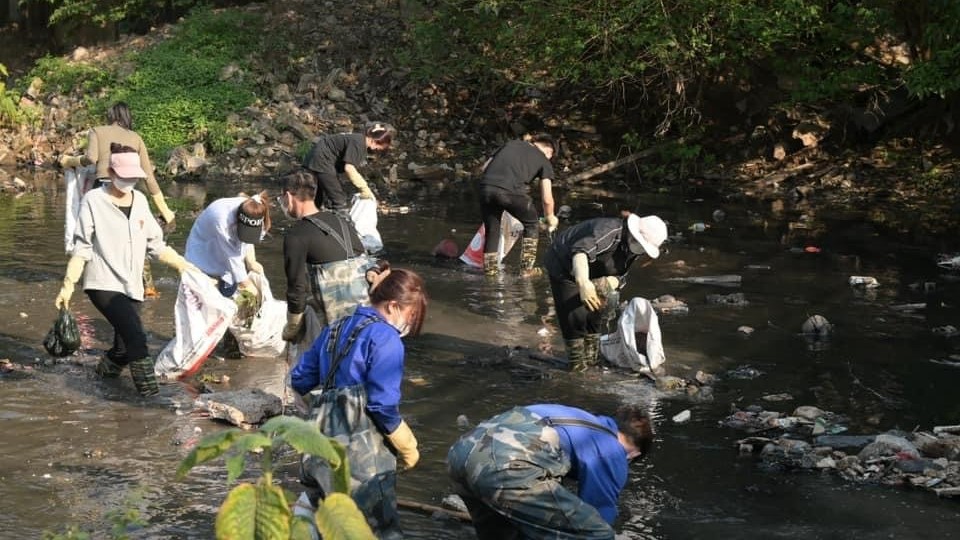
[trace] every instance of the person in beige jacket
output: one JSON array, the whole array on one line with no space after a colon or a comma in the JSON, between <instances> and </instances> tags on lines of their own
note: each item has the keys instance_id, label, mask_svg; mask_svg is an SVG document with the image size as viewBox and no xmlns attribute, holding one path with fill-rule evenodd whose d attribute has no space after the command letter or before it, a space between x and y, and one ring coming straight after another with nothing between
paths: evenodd
<instances>
[{"instance_id":1,"label":"person in beige jacket","mask_svg":"<svg viewBox=\"0 0 960 540\"><path fill-rule=\"evenodd\" d=\"M165 198L155 177L146 146L139 134L132 130L132 116L127 103L117 102L107 110L107 124L91 128L88 134L88 144L85 156L63 156L59 164L64 168L71 168L93 164L96 165L96 179L101 183L110 179L109 171L111 151L111 144L115 143L134 149L139 156L140 165L146 175L144 179L148 193L166 224L173 226L175 215L166 204Z\"/></svg>"}]
</instances>

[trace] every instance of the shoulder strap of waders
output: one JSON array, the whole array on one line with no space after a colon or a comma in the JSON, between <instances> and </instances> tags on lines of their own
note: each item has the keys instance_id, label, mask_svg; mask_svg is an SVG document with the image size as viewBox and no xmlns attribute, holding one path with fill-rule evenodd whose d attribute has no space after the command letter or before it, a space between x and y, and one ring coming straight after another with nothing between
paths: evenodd
<instances>
[{"instance_id":1,"label":"shoulder strap of waders","mask_svg":"<svg viewBox=\"0 0 960 540\"><path fill-rule=\"evenodd\" d=\"M596 423L581 419L569 417L543 417L538 422L551 427L558 426L572 426L585 427L609 434L617 438L617 433L602 425Z\"/></svg>"},{"instance_id":2,"label":"shoulder strap of waders","mask_svg":"<svg viewBox=\"0 0 960 540\"><path fill-rule=\"evenodd\" d=\"M342 234L338 234L331 226L321 220L316 215L312 215L304 218L316 226L329 235L333 237L344 250L349 259L355 256L353 243L343 219L338 216Z\"/></svg>"},{"instance_id":3,"label":"shoulder strap of waders","mask_svg":"<svg viewBox=\"0 0 960 540\"><path fill-rule=\"evenodd\" d=\"M327 352L329 357L332 358L331 365L322 387L324 391L328 390L334 387L334 382L335 376L341 362L347 355L362 330L373 323L383 319L371 315L356 325L348 337L344 347L340 349L339 354L336 354L336 344L338 343L346 318L339 319L332 325L330 336L327 343Z\"/></svg>"}]
</instances>

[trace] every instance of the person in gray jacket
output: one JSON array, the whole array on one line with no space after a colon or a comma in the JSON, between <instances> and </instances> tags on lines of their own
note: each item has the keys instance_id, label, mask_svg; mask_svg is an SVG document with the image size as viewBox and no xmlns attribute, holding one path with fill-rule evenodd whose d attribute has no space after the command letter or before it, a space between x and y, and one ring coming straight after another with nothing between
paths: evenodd
<instances>
[{"instance_id":1,"label":"person in gray jacket","mask_svg":"<svg viewBox=\"0 0 960 540\"><path fill-rule=\"evenodd\" d=\"M144 296L143 267L146 254L182 272L188 269L198 270L164 242L161 226L151 213L145 196L133 188L137 181L147 177L134 148L124 147L110 156L110 173L112 181L88 192L81 201L78 229L74 238L75 248L68 263L64 280L55 302L56 307L67 307L77 282L83 277L82 287L92 303L114 328L114 343L96 367L97 374L105 378L118 377L125 366L129 365L131 376L139 393L144 396L156 395L159 391L154 369L154 362L149 354L146 336L139 313Z\"/></svg>"}]
</instances>

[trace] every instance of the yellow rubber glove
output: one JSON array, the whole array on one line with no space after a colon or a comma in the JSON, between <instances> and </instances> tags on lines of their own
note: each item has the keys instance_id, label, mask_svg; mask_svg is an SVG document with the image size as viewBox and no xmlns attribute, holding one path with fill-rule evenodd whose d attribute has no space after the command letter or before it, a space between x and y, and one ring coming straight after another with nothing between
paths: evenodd
<instances>
[{"instance_id":1,"label":"yellow rubber glove","mask_svg":"<svg viewBox=\"0 0 960 540\"><path fill-rule=\"evenodd\" d=\"M160 262L167 265L181 273L187 270L201 272L196 266L189 262L179 254L171 247L168 246L158 254L157 259Z\"/></svg>"},{"instance_id":2,"label":"yellow rubber glove","mask_svg":"<svg viewBox=\"0 0 960 540\"><path fill-rule=\"evenodd\" d=\"M74 291L74 286L82 276L86 260L77 256L72 256L69 260L62 286L55 301L55 305L58 309L62 307L68 308L70 300Z\"/></svg>"},{"instance_id":3,"label":"yellow rubber glove","mask_svg":"<svg viewBox=\"0 0 960 540\"><path fill-rule=\"evenodd\" d=\"M164 195L161 193L157 193L151 196L151 197L161 216L167 224L172 224L175 219L175 213L169 209L166 203Z\"/></svg>"},{"instance_id":4,"label":"yellow rubber glove","mask_svg":"<svg viewBox=\"0 0 960 540\"><path fill-rule=\"evenodd\" d=\"M545 217L545 221L547 225L547 230L552 233L557 229L559 222L558 218L554 215L550 214Z\"/></svg>"},{"instance_id":5,"label":"yellow rubber glove","mask_svg":"<svg viewBox=\"0 0 960 540\"><path fill-rule=\"evenodd\" d=\"M345 166L345 173L352 184L358 189L360 197L364 199L373 199L374 195L370 189L367 182L359 172L353 166L349 164Z\"/></svg>"},{"instance_id":6,"label":"yellow rubber glove","mask_svg":"<svg viewBox=\"0 0 960 540\"><path fill-rule=\"evenodd\" d=\"M302 313L297 314L291 313L287 313L287 322L282 331L282 339L289 342L294 342L298 341L301 332L304 314Z\"/></svg>"},{"instance_id":7,"label":"yellow rubber glove","mask_svg":"<svg viewBox=\"0 0 960 540\"><path fill-rule=\"evenodd\" d=\"M247 250L244 256L244 261L247 271L264 275L264 268L256 259L255 249L251 245Z\"/></svg>"},{"instance_id":8,"label":"yellow rubber glove","mask_svg":"<svg viewBox=\"0 0 960 540\"><path fill-rule=\"evenodd\" d=\"M572 262L572 271L576 284L578 285L580 298L589 311L598 311L603 305L597 293L596 288L589 278L589 262L586 253L578 253L574 255Z\"/></svg>"},{"instance_id":9,"label":"yellow rubber glove","mask_svg":"<svg viewBox=\"0 0 960 540\"><path fill-rule=\"evenodd\" d=\"M402 420L400 424L394 432L386 436L396 451L399 466L404 469L411 469L419 462L419 452L417 448L418 443L414 435L406 422Z\"/></svg>"},{"instance_id":10,"label":"yellow rubber glove","mask_svg":"<svg viewBox=\"0 0 960 540\"><path fill-rule=\"evenodd\" d=\"M82 166L81 159L76 156L65 156L60 157L59 163L60 167L65 169L70 168L76 168Z\"/></svg>"}]
</instances>

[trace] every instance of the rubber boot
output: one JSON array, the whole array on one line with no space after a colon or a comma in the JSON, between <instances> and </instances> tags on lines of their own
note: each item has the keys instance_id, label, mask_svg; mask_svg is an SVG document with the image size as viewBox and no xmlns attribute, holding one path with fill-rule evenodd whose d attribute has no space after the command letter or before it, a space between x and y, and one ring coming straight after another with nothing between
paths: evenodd
<instances>
[{"instance_id":1,"label":"rubber boot","mask_svg":"<svg viewBox=\"0 0 960 540\"><path fill-rule=\"evenodd\" d=\"M146 357L141 359L132 361L129 365L134 384L140 394L145 397L155 395L159 392L159 386L156 378L153 358Z\"/></svg>"},{"instance_id":2,"label":"rubber boot","mask_svg":"<svg viewBox=\"0 0 960 540\"><path fill-rule=\"evenodd\" d=\"M488 276L496 276L499 272L499 260L498 253L495 252L491 253L483 253L483 266L484 274Z\"/></svg>"},{"instance_id":3,"label":"rubber boot","mask_svg":"<svg viewBox=\"0 0 960 540\"><path fill-rule=\"evenodd\" d=\"M95 373L102 378L117 378L121 373L124 367L115 363L106 356L103 356L95 368Z\"/></svg>"},{"instance_id":4,"label":"rubber boot","mask_svg":"<svg viewBox=\"0 0 960 540\"><path fill-rule=\"evenodd\" d=\"M579 339L564 340L569 365L572 370L578 372L582 372L586 370L588 366L585 363L584 338L577 338Z\"/></svg>"},{"instance_id":5,"label":"rubber boot","mask_svg":"<svg viewBox=\"0 0 960 540\"><path fill-rule=\"evenodd\" d=\"M599 346L600 338L599 334L588 334L583 338L584 344L584 364L589 367L598 365L599 361Z\"/></svg>"},{"instance_id":6,"label":"rubber boot","mask_svg":"<svg viewBox=\"0 0 960 540\"><path fill-rule=\"evenodd\" d=\"M538 241L538 237L526 238L522 238L520 265L520 272L522 276L528 277L538 275L540 270L539 268L535 266L537 253Z\"/></svg>"}]
</instances>

